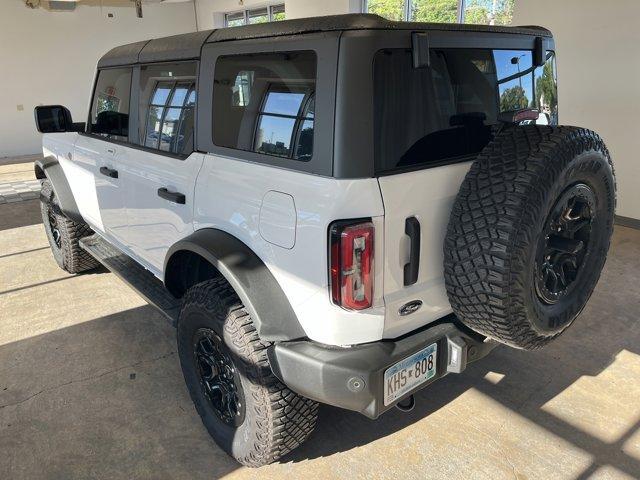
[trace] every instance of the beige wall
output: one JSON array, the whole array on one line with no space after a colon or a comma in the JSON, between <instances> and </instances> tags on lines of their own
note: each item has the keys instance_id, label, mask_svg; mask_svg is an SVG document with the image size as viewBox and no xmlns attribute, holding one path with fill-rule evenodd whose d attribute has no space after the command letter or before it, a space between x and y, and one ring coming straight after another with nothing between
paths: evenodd
<instances>
[{"instance_id":1,"label":"beige wall","mask_svg":"<svg viewBox=\"0 0 640 480\"><path fill-rule=\"evenodd\" d=\"M597 0L517 0L514 15L514 24L538 24L550 28L555 35L558 63L559 87L559 111L561 123L582 126L595 130L603 137L612 154L617 175L618 193L617 215L640 219L640 11L640 0L601 1Z\"/></svg>"},{"instance_id":2,"label":"beige wall","mask_svg":"<svg viewBox=\"0 0 640 480\"><path fill-rule=\"evenodd\" d=\"M0 15L0 57L2 64L0 79L0 157L37 153L41 149L40 136L34 128L33 107L39 104L62 104L70 108L75 121L85 121L87 114L87 108L96 62L101 55L114 46L140 40L187 32L195 30L194 3L167 3L160 5L144 5L142 19L137 18L131 3L127 0L82 1L73 12L56 12L27 8L22 0L1 0L2 8ZM108 18L108 13L113 13L113 18Z\"/></svg>"}]
</instances>

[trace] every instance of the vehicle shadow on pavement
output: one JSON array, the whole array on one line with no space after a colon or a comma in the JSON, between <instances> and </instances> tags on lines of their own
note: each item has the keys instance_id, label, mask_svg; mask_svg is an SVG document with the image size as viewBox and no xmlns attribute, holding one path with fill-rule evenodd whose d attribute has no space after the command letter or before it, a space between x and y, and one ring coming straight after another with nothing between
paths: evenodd
<instances>
[{"instance_id":1,"label":"vehicle shadow on pavement","mask_svg":"<svg viewBox=\"0 0 640 480\"><path fill-rule=\"evenodd\" d=\"M613 442L606 442L589 432L596 422L620 423L619 411L592 412L586 397L567 406L584 411L584 419L572 412L571 423L553 413L554 399L566 391L580 389L575 385L587 377L597 377L615 363L619 356L631 354L640 355L640 286L632 280L640 269L640 232L618 227L611 254L599 284L583 314L567 333L542 350L530 352L499 347L483 360L471 365L460 375L451 374L416 394L416 407L408 414L392 409L374 422L359 414L331 407L321 407L318 426L309 441L281 461L294 462L331 455L365 445L398 432L427 417L437 416L440 409L448 405L443 415L455 415L451 423L466 423L471 430L479 423L488 439L497 438L509 424L526 421L585 452L593 458L592 464L576 478L587 478L601 466L610 466L633 477L640 473L640 460L624 452L622 447L627 440L640 432L640 422L627 422L624 433ZM454 400L470 392L484 396L497 405L503 416L502 420L482 421L489 413L458 410ZM640 419L640 403L628 406L626 418ZM600 380L603 395L607 395L607 378ZM446 429L432 432L436 436L447 436ZM420 442L433 443L435 438L420 438ZM637 378L630 380L632 386L638 387Z\"/></svg>"},{"instance_id":2,"label":"vehicle shadow on pavement","mask_svg":"<svg viewBox=\"0 0 640 480\"><path fill-rule=\"evenodd\" d=\"M216 446L202 425L185 387L176 352L175 331L153 307L141 306L0 346L0 479L145 478L219 478L237 469L239 465Z\"/></svg>"}]
</instances>

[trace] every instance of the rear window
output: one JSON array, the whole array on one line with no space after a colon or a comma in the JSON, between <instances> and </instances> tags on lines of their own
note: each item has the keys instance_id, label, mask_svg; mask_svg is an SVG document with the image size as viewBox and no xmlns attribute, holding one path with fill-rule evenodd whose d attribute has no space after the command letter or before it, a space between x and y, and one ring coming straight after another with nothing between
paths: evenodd
<instances>
[{"instance_id":1,"label":"rear window","mask_svg":"<svg viewBox=\"0 0 640 480\"><path fill-rule=\"evenodd\" d=\"M413 69L412 52L406 49L388 49L377 52L374 62L374 94L375 162L378 173L413 167L429 167L466 159L479 153L492 138L501 112L530 108L539 109L539 120L527 122L541 124L557 124L557 95L554 59L550 51L546 65L533 68L531 51L476 49L432 49L430 53L430 67Z\"/></svg>"},{"instance_id":2,"label":"rear window","mask_svg":"<svg viewBox=\"0 0 640 480\"><path fill-rule=\"evenodd\" d=\"M316 54L312 51L287 52L226 56L219 57L215 65L213 107L213 139L215 145L301 161L309 161L313 154L316 75Z\"/></svg>"}]
</instances>

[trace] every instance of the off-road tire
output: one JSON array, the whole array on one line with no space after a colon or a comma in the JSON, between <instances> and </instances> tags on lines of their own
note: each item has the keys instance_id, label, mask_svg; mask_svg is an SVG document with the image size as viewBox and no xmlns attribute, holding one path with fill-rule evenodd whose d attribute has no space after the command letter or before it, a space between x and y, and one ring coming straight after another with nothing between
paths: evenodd
<instances>
[{"instance_id":1,"label":"off-road tire","mask_svg":"<svg viewBox=\"0 0 640 480\"><path fill-rule=\"evenodd\" d=\"M260 339L252 320L232 287L222 277L200 283L189 289L185 295L178 322L178 350L182 369L190 395L206 429L219 446L241 464L252 467L262 466L273 462L302 444L312 432L317 420L318 404L291 391L273 375L267 356L267 349L271 344ZM222 340L231 357L244 394L244 421L236 427L224 423L212 408L204 392L196 366L193 340L196 332L204 328L213 330Z\"/></svg>"},{"instance_id":2,"label":"off-road tire","mask_svg":"<svg viewBox=\"0 0 640 480\"><path fill-rule=\"evenodd\" d=\"M55 260L62 269L70 273L79 273L96 268L99 264L93 257L80 247L79 240L93 234L92 230L87 224L74 222L65 216L60 210L50 180L43 180L41 188L40 202L43 225ZM58 239L56 241L51 225L50 214L55 220Z\"/></svg>"},{"instance_id":3,"label":"off-road tire","mask_svg":"<svg viewBox=\"0 0 640 480\"><path fill-rule=\"evenodd\" d=\"M615 178L609 152L600 137L592 131L575 127L556 127L531 125L508 128L497 136L476 159L462 184L451 214L444 246L444 268L447 294L453 310L462 322L475 331L511 346L526 349L540 348L558 336L570 325L585 306L595 287L606 259L613 227L615 204ZM550 237L542 233L551 226L550 213L565 191L583 185L589 186L595 199L589 239L585 246L584 260L573 281L575 285L563 292L556 304L545 303L536 284L541 276L537 276L539 244Z\"/></svg>"}]
</instances>

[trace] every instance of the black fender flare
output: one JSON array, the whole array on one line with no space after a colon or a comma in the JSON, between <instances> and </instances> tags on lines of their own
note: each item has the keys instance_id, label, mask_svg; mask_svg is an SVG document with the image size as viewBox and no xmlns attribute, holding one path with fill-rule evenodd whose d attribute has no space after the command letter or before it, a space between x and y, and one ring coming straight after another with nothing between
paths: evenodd
<instances>
[{"instance_id":1,"label":"black fender flare","mask_svg":"<svg viewBox=\"0 0 640 480\"><path fill-rule=\"evenodd\" d=\"M195 232L172 246L165 257L164 268L164 281L168 291L172 290L171 285L167 283L168 279L171 259L176 253L187 251L197 254L213 265L222 276L227 280L237 293L254 322L257 332L262 340L273 342L305 338L306 334L280 285L263 261L243 242L226 232L215 228L205 228Z\"/></svg>"},{"instance_id":2,"label":"black fender flare","mask_svg":"<svg viewBox=\"0 0 640 480\"><path fill-rule=\"evenodd\" d=\"M84 224L84 220L81 215L65 174L57 159L53 156L47 156L34 162L35 175L37 179L48 179L51 184L57 200L58 206L63 214L75 222Z\"/></svg>"}]
</instances>

